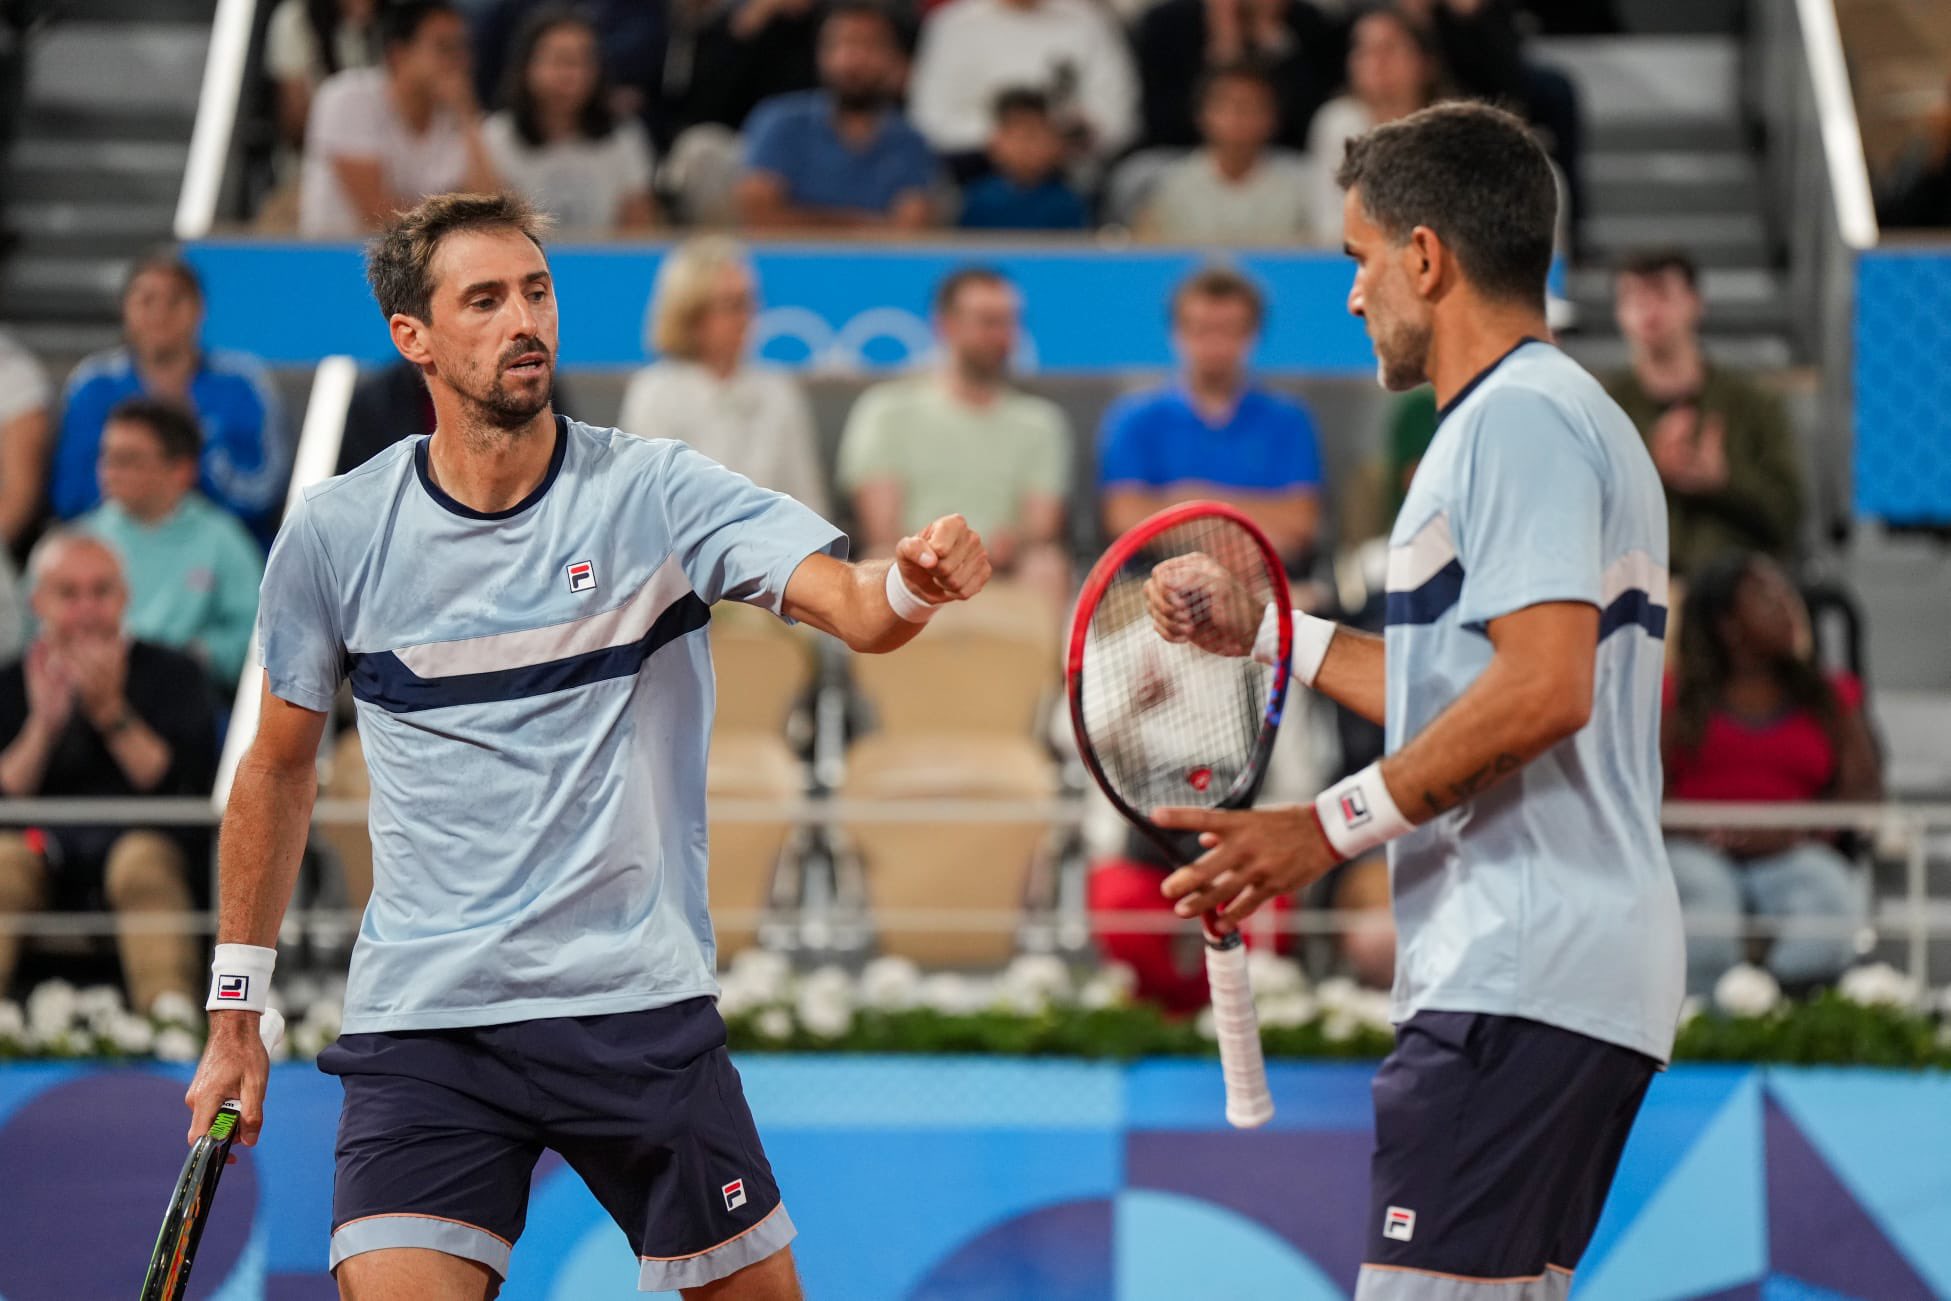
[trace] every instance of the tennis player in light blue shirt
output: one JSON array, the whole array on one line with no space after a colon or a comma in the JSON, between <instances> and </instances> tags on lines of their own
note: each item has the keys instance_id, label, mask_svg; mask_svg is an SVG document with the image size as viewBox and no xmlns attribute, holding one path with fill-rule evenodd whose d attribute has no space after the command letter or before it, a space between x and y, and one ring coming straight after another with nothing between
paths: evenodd
<instances>
[{"instance_id":1,"label":"tennis player in light blue shirt","mask_svg":"<svg viewBox=\"0 0 1951 1301\"><path fill-rule=\"evenodd\" d=\"M1273 896L1304 886L1340 862L1388 845L1397 929L1396 1048L1378 1073L1370 1235L1357 1295L1365 1301L1523 1301L1566 1297L1648 1084L1671 1050L1684 969L1678 898L1659 832L1658 724L1667 596L1667 529L1661 484L1635 428L1594 379L1550 343L1543 313L1557 195L1547 159L1520 120L1481 105L1439 105L1354 140L1342 165L1347 249L1357 267L1349 308L1366 322L1386 388L1434 385L1441 419L1391 534L1384 638L1296 615L1293 675L1387 729L1387 756L1302 806L1242 812L1160 810L1162 826L1205 833L1208 853L1164 883L1187 916L1216 905L1235 923ZM1202 560L1156 571L1149 592L1160 633L1223 653L1267 652L1259 618L1215 565ZM1196 590L1223 616L1209 629L1192 620Z\"/></svg>"},{"instance_id":2,"label":"tennis player in light blue shirt","mask_svg":"<svg viewBox=\"0 0 1951 1301\"><path fill-rule=\"evenodd\" d=\"M715 688L705 627L714 602L736 599L814 625L863 652L892 651L913 638L937 605L974 595L990 572L980 540L954 515L899 543L894 562L847 565L842 534L791 498L762 489L681 444L576 423L549 410L557 341L556 302L536 220L518 199L448 194L401 215L371 248L368 273L400 353L424 372L439 420L433 436L406 440L348 474L311 487L284 524L267 565L259 623L266 679L257 734L237 773L224 823L211 1037L188 1098L198 1134L224 1097L241 1098L246 1143L260 1126L265 1060L255 1029L315 792L313 759L338 687L350 681L370 776L375 885L351 961L343 1035L319 1060L345 1086L329 1261L348 1295L489 1296L523 1226L530 1175L544 1147L562 1153L631 1240L644 1291L684 1290L736 1276L739 1297L783 1301L799 1296L789 1245L794 1233L724 1046L708 900L705 776Z\"/></svg>"}]
</instances>

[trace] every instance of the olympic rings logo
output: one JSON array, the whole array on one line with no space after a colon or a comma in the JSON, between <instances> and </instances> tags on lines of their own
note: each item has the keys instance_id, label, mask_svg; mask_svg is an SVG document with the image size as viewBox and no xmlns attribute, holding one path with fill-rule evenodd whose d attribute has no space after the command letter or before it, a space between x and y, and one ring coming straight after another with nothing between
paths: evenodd
<instances>
[{"instance_id":1,"label":"olympic rings logo","mask_svg":"<svg viewBox=\"0 0 1951 1301\"><path fill-rule=\"evenodd\" d=\"M928 362L935 356L935 339L927 321L911 310L888 306L866 309L836 329L818 312L802 306L777 306L763 310L754 323L749 349L755 356L817 374L844 376L911 368ZM1039 366L1035 339L1020 329L1011 368L1017 375L1034 373Z\"/></svg>"}]
</instances>

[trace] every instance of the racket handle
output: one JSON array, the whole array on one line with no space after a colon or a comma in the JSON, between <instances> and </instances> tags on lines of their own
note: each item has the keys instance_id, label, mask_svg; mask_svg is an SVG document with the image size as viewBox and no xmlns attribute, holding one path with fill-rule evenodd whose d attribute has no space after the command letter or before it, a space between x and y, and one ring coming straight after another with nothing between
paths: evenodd
<instances>
[{"instance_id":1,"label":"racket handle","mask_svg":"<svg viewBox=\"0 0 1951 1301\"><path fill-rule=\"evenodd\" d=\"M1230 945L1207 944L1206 956L1210 995L1226 1093L1226 1116L1231 1125L1244 1129L1262 1126L1273 1116L1274 1108L1268 1086L1257 1019L1252 1000L1246 949L1234 935Z\"/></svg>"}]
</instances>

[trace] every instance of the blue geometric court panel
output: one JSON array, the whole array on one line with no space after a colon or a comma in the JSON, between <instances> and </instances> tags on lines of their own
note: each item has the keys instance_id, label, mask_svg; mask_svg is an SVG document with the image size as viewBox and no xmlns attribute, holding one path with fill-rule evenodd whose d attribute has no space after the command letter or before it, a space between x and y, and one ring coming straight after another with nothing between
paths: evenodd
<instances>
[{"instance_id":1,"label":"blue geometric court panel","mask_svg":"<svg viewBox=\"0 0 1951 1301\"><path fill-rule=\"evenodd\" d=\"M1272 1075L1279 1113L1269 1128L1242 1134L1224 1126L1216 1066L1190 1062L1111 1064L995 1060L745 1057L739 1064L799 1237L794 1248L813 1301L1324 1301L1352 1292L1367 1226L1368 1078L1364 1065L1279 1066ZM1938 1075L1690 1066L1658 1076L1620 1166L1612 1197L1573 1288L1577 1301L1918 1299L1951 1296L1951 1079ZM184 1070L68 1064L0 1067L0 1201L13 1231L0 1241L0 1300L133 1296L182 1153ZM336 1293L324 1268L339 1087L307 1066L275 1067L263 1140L227 1174L198 1261L195 1295L222 1301L323 1301ZM549 1155L536 1168L526 1229L513 1254L506 1301L592 1301L635 1296L636 1263L622 1235L567 1165Z\"/></svg>"}]
</instances>

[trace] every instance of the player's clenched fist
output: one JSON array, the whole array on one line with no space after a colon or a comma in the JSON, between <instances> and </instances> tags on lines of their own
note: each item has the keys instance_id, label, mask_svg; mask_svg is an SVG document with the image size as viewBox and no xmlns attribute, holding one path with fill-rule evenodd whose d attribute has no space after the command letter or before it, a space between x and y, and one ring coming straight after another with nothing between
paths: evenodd
<instances>
[{"instance_id":1,"label":"player's clenched fist","mask_svg":"<svg viewBox=\"0 0 1951 1301\"><path fill-rule=\"evenodd\" d=\"M936 520L917 534L902 539L895 548L895 559L902 581L915 596L932 605L968 599L984 588L991 574L991 564L981 538L959 513Z\"/></svg>"},{"instance_id":2,"label":"player's clenched fist","mask_svg":"<svg viewBox=\"0 0 1951 1301\"><path fill-rule=\"evenodd\" d=\"M1154 569L1143 590L1149 613L1160 636L1173 643L1189 642L1210 653L1236 657L1251 654L1264 610L1226 568L1206 554L1195 552L1162 561Z\"/></svg>"}]
</instances>

